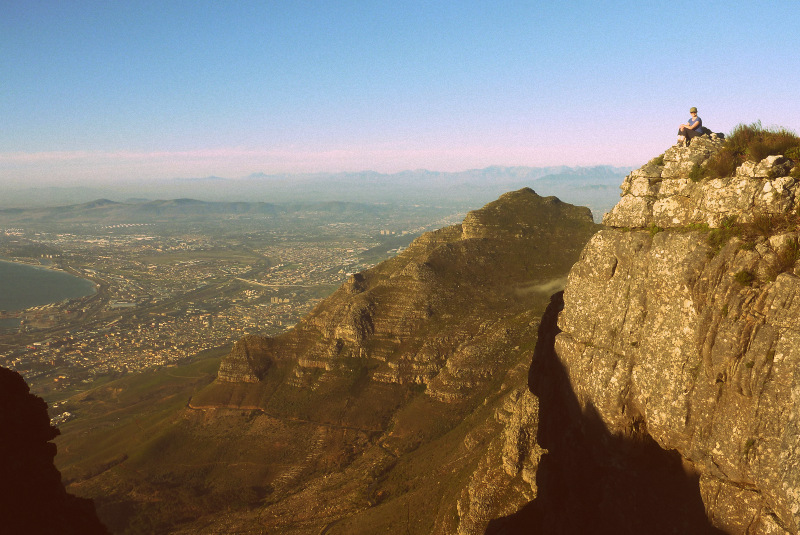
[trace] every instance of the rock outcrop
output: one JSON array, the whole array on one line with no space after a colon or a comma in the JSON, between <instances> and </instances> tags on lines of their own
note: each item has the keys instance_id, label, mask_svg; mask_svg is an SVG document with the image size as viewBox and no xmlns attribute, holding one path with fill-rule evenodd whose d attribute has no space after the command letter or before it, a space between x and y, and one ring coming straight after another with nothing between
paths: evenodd
<instances>
[{"instance_id":1,"label":"rock outcrop","mask_svg":"<svg viewBox=\"0 0 800 535\"><path fill-rule=\"evenodd\" d=\"M256 383L262 378L269 368L272 362L270 358L263 358L268 353L272 344L272 340L268 338L250 335L236 342L229 355L221 364L218 376L222 381L235 382Z\"/></svg>"},{"instance_id":2,"label":"rock outcrop","mask_svg":"<svg viewBox=\"0 0 800 535\"><path fill-rule=\"evenodd\" d=\"M794 162L778 155L739 166L734 176L713 180L688 178L694 166L701 166L722 142L715 138L696 138L689 147L675 147L624 179L621 202L603 219L608 228L594 235L570 273L564 294L565 307L559 318L555 349L582 411L593 410L614 437L637 433L651 437L663 450L678 452L689 470L697 475L706 514L714 526L730 534L797 534L800 530L800 281L796 180L788 175Z\"/></svg>"},{"instance_id":3,"label":"rock outcrop","mask_svg":"<svg viewBox=\"0 0 800 535\"><path fill-rule=\"evenodd\" d=\"M97 518L92 500L82 499L68 494L61 482L61 476L53 463L57 447L51 442L58 434L58 430L51 425L44 400L30 393L29 388L20 374L0 366L0 533L41 535L60 534L88 535L109 533Z\"/></svg>"},{"instance_id":4,"label":"rock outcrop","mask_svg":"<svg viewBox=\"0 0 800 535\"><path fill-rule=\"evenodd\" d=\"M733 176L712 180L690 179L694 166L701 168L711 155L720 149L723 143L723 139L715 135L695 138L689 146L675 146L668 149L664 154L629 174L622 184L622 199L604 219L604 224L617 228L641 228L651 226L666 228L702 223L715 227L734 214L740 223L752 223L757 216L783 214L795 207L795 193L799 182L788 175L793 163L782 155L770 156L759 162L748 161L739 167Z\"/></svg>"}]
</instances>

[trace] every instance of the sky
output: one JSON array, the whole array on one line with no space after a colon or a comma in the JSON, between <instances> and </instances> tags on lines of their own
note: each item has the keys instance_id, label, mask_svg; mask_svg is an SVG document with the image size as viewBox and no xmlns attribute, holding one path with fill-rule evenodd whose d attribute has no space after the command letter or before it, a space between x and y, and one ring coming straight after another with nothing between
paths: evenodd
<instances>
[{"instance_id":1,"label":"sky","mask_svg":"<svg viewBox=\"0 0 800 535\"><path fill-rule=\"evenodd\" d=\"M589 1L327 1L308 0L214 1L0 0L0 186L72 185L95 182L162 180L167 178L372 170L387 173L410 169L456 171L491 166L609 165L637 167L674 144L678 125L687 121L690 106L696 106L707 128L726 133L738 124L755 122L800 131L800 33L796 30L800 6L797 0L748 2L734 0L693 2Z\"/></svg>"}]
</instances>

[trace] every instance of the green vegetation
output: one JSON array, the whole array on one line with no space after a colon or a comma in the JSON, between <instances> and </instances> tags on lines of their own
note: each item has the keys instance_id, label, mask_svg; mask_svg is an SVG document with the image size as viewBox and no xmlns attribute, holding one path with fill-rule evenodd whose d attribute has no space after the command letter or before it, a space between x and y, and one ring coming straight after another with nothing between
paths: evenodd
<instances>
[{"instance_id":1,"label":"green vegetation","mask_svg":"<svg viewBox=\"0 0 800 535\"><path fill-rule=\"evenodd\" d=\"M749 125L738 124L727 137L722 149L711 157L706 164L702 176L710 178L718 178L732 176L738 166L748 160L757 162L770 155L784 155L796 162L792 174L797 175L800 162L800 138L795 133L784 128L778 127L765 128L758 121Z\"/></svg>"},{"instance_id":2,"label":"green vegetation","mask_svg":"<svg viewBox=\"0 0 800 535\"><path fill-rule=\"evenodd\" d=\"M663 166L665 162L664 161L664 155L662 152L662 154L658 156L652 160L652 163L658 166Z\"/></svg>"},{"instance_id":3,"label":"green vegetation","mask_svg":"<svg viewBox=\"0 0 800 535\"><path fill-rule=\"evenodd\" d=\"M658 233L663 231L664 229L654 224L651 224L648 228L648 230L651 236L653 236Z\"/></svg>"},{"instance_id":4,"label":"green vegetation","mask_svg":"<svg viewBox=\"0 0 800 535\"><path fill-rule=\"evenodd\" d=\"M764 236L770 236L782 232L796 230L800 227L800 214L796 213L782 213L780 214L759 214L755 216L752 225L750 225L749 233Z\"/></svg>"},{"instance_id":5,"label":"green vegetation","mask_svg":"<svg viewBox=\"0 0 800 535\"><path fill-rule=\"evenodd\" d=\"M689 173L689 179L694 182L698 182L703 178L704 172L703 168L698 164L694 164L692 168Z\"/></svg>"},{"instance_id":6,"label":"green vegetation","mask_svg":"<svg viewBox=\"0 0 800 535\"><path fill-rule=\"evenodd\" d=\"M727 139L726 145L730 145L734 153L742 155L753 161L758 161L770 155L782 155L788 150L800 147L800 138L793 132L781 127L764 128L759 121L750 125L737 125Z\"/></svg>"},{"instance_id":7,"label":"green vegetation","mask_svg":"<svg viewBox=\"0 0 800 535\"><path fill-rule=\"evenodd\" d=\"M691 223L687 225L681 230L694 231L709 232L711 227L706 223Z\"/></svg>"},{"instance_id":8,"label":"green vegetation","mask_svg":"<svg viewBox=\"0 0 800 535\"><path fill-rule=\"evenodd\" d=\"M743 285L750 285L755 279L755 275L751 272L747 270L741 270L734 275L734 279L739 283Z\"/></svg>"},{"instance_id":9,"label":"green vegetation","mask_svg":"<svg viewBox=\"0 0 800 535\"><path fill-rule=\"evenodd\" d=\"M735 228L737 220L737 216L735 215L730 215L724 218L721 222L721 228L727 229L731 229Z\"/></svg>"},{"instance_id":10,"label":"green vegetation","mask_svg":"<svg viewBox=\"0 0 800 535\"><path fill-rule=\"evenodd\" d=\"M745 444L743 451L744 456L747 457L752 448L755 444L756 440L753 438L749 438Z\"/></svg>"},{"instance_id":11,"label":"green vegetation","mask_svg":"<svg viewBox=\"0 0 800 535\"><path fill-rule=\"evenodd\" d=\"M795 163L789 175L795 178L800 178L800 146L796 146L788 149L784 152L784 156L792 160Z\"/></svg>"},{"instance_id":12,"label":"green vegetation","mask_svg":"<svg viewBox=\"0 0 800 535\"><path fill-rule=\"evenodd\" d=\"M763 235L767 235L771 233L777 222L776 216L769 214L757 214L754 218L753 223L754 229Z\"/></svg>"},{"instance_id":13,"label":"green vegetation","mask_svg":"<svg viewBox=\"0 0 800 535\"><path fill-rule=\"evenodd\" d=\"M731 215L722 220L719 228L710 229L708 232L707 242L712 247L712 251L714 255L720 251L728 242L732 237L740 235L742 231L741 227L736 222L736 215Z\"/></svg>"},{"instance_id":14,"label":"green vegetation","mask_svg":"<svg viewBox=\"0 0 800 535\"><path fill-rule=\"evenodd\" d=\"M716 256L732 238L736 237L740 239L739 249L749 251L754 250L759 239L775 235L781 232L792 231L800 229L800 214L757 214L752 223L739 223L735 215L729 216L722 220L719 228L710 228L706 223L696 223L688 225L679 230L686 231L698 231L707 233L707 242L711 249L709 257ZM774 279L778 274L789 271L800 261L800 242L797 237L792 237L778 253L778 263L770 277ZM749 284L754 280L739 272L736 280L745 285Z\"/></svg>"},{"instance_id":15,"label":"green vegetation","mask_svg":"<svg viewBox=\"0 0 800 535\"><path fill-rule=\"evenodd\" d=\"M743 240L740 246L741 251L742 250L748 250L750 251L755 249L755 246L756 242L752 239L747 238Z\"/></svg>"}]
</instances>

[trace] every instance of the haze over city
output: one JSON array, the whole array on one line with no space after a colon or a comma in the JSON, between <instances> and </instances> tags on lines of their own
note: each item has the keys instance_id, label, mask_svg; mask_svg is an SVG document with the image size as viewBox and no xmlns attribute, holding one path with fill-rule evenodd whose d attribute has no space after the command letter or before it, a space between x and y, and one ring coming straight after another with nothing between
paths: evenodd
<instances>
[{"instance_id":1,"label":"haze over city","mask_svg":"<svg viewBox=\"0 0 800 535\"><path fill-rule=\"evenodd\" d=\"M672 2L656 6L638 2L456 2L134 2L122 3L6 2L0 22L0 65L4 74L0 106L4 127L0 133L0 180L6 186L69 185L94 182L281 173L359 171L395 172L407 169L454 171L490 166L599 165L639 166L674 142L676 127L687 119L689 106L697 106L707 126L719 133L752 121L798 129L800 113L796 91L800 78L795 55L800 46L793 2Z\"/></svg>"}]
</instances>

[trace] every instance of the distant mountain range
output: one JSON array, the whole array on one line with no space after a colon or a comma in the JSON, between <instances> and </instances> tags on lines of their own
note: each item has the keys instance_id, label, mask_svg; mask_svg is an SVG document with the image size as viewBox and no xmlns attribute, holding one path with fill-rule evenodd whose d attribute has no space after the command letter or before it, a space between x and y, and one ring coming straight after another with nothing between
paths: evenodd
<instances>
[{"instance_id":1,"label":"distant mountain range","mask_svg":"<svg viewBox=\"0 0 800 535\"><path fill-rule=\"evenodd\" d=\"M273 203L259 202L215 202L184 198L149 201L135 200L120 202L104 199L98 199L83 203L62 206L0 209L0 225L17 225L35 222L65 223L70 222L99 223L109 222L140 223L154 223L179 218L184 221L202 219L212 216L271 216L288 215L300 213L315 213L342 216L360 216L377 213L384 208L377 204L351 203L338 201L316 202Z\"/></svg>"},{"instance_id":2,"label":"distant mountain range","mask_svg":"<svg viewBox=\"0 0 800 535\"><path fill-rule=\"evenodd\" d=\"M618 186L631 168L606 166L584 167L491 167L458 172L439 172L424 170L412 170L389 174L368 171L353 173L282 174L272 175L257 173L245 177L228 179L214 176L199 178L183 178L164 181L116 182L103 185L29 188L5 191L0 202L1 208L59 206L84 203L103 198L119 202L187 198L217 202L251 202L272 203L332 201L370 203L454 204L470 208L481 206L507 191L529 186L542 195L554 195L570 203L589 206L597 217L618 201Z\"/></svg>"}]
</instances>

